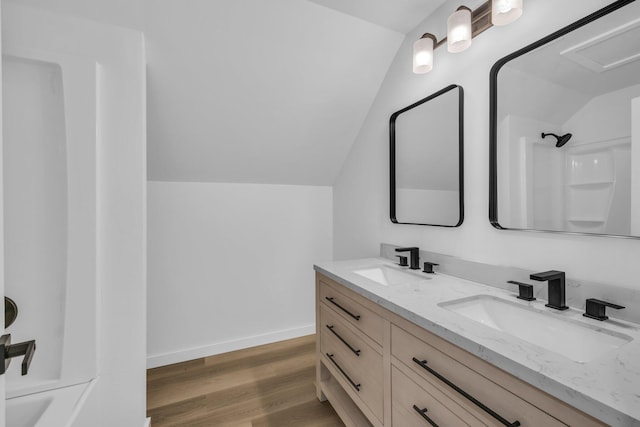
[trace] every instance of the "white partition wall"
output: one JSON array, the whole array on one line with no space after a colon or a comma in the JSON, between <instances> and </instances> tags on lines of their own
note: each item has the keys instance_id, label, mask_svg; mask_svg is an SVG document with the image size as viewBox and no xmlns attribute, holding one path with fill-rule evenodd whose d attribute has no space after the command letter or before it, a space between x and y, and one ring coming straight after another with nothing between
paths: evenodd
<instances>
[{"instance_id":1,"label":"white partition wall","mask_svg":"<svg viewBox=\"0 0 640 427\"><path fill-rule=\"evenodd\" d=\"M149 254L148 367L155 367L314 333L315 327L313 263L332 259L332 187L261 184L149 182Z\"/></svg>"}]
</instances>

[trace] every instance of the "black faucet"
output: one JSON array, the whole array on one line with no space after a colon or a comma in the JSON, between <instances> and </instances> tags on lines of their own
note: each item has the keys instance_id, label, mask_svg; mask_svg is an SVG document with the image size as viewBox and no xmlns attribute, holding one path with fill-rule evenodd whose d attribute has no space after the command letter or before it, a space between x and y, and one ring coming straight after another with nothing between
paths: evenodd
<instances>
[{"instance_id":1,"label":"black faucet","mask_svg":"<svg viewBox=\"0 0 640 427\"><path fill-rule=\"evenodd\" d=\"M420 269L419 264L419 248L417 247L407 247L403 248L396 248L395 251L398 252L410 252L410 269L414 269L415 270Z\"/></svg>"},{"instance_id":2,"label":"black faucet","mask_svg":"<svg viewBox=\"0 0 640 427\"><path fill-rule=\"evenodd\" d=\"M565 304L565 273L561 271L553 270L529 275L531 280L542 281L548 281L548 304L545 306L559 310L565 310L569 308Z\"/></svg>"}]
</instances>

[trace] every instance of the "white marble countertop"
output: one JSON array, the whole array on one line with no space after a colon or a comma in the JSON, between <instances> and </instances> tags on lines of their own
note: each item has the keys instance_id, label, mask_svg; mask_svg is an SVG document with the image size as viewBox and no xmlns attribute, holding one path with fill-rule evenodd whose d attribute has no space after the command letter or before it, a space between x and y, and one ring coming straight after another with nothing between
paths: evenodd
<instances>
[{"instance_id":1,"label":"white marble countertop","mask_svg":"<svg viewBox=\"0 0 640 427\"><path fill-rule=\"evenodd\" d=\"M384 258L368 258L355 260L319 263L313 267L317 271L389 310L441 337L563 401L613 426L640 426L640 325L611 318L604 322L582 317L583 310L571 308L565 312L544 307L546 301L540 300L529 302L514 298L515 293L491 286L437 273L432 275L403 268ZM573 323L578 322L592 329L602 329L612 333L630 336L633 340L586 363L580 363L511 335L469 319L438 304L475 295L487 295L566 319ZM425 280L409 283L386 286L357 274L352 271L381 265L412 274Z\"/></svg>"}]
</instances>

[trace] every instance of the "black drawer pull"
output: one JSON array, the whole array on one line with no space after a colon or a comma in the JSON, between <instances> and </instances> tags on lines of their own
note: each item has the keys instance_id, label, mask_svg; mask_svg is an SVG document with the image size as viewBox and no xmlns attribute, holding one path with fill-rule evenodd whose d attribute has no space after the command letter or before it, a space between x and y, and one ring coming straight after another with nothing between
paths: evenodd
<instances>
[{"instance_id":1,"label":"black drawer pull","mask_svg":"<svg viewBox=\"0 0 640 427\"><path fill-rule=\"evenodd\" d=\"M359 356L361 351L362 350L356 349L354 348L333 329L335 327L332 325L326 325L327 328L343 343L357 356Z\"/></svg>"},{"instance_id":2,"label":"black drawer pull","mask_svg":"<svg viewBox=\"0 0 640 427\"><path fill-rule=\"evenodd\" d=\"M424 419L432 426L434 427L438 427L438 425L429 417L425 414L428 412L426 406L424 409L420 409L417 405L413 405L413 409Z\"/></svg>"},{"instance_id":3,"label":"black drawer pull","mask_svg":"<svg viewBox=\"0 0 640 427\"><path fill-rule=\"evenodd\" d=\"M335 356L332 354L326 353L327 356L335 366L357 391L360 391L361 384L356 384L346 373L333 358Z\"/></svg>"},{"instance_id":4,"label":"black drawer pull","mask_svg":"<svg viewBox=\"0 0 640 427\"><path fill-rule=\"evenodd\" d=\"M516 427L521 426L521 423L517 420L512 423L508 421L494 411L453 383L427 365L427 361L425 360L421 361L413 356L413 362L414 362L423 368L470 401L504 425L508 427Z\"/></svg>"},{"instance_id":5,"label":"black drawer pull","mask_svg":"<svg viewBox=\"0 0 640 427\"><path fill-rule=\"evenodd\" d=\"M359 321L361 316L359 315L355 315L340 305L336 302L335 302L333 297L325 297L326 301L327 300L336 306L344 312L350 316L354 319Z\"/></svg>"}]
</instances>

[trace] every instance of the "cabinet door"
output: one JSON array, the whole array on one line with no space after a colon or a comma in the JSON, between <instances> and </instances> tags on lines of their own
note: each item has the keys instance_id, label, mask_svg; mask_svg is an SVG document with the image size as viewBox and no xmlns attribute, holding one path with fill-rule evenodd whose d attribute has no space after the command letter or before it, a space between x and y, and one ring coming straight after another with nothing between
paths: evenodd
<instances>
[{"instance_id":1,"label":"cabinet door","mask_svg":"<svg viewBox=\"0 0 640 427\"><path fill-rule=\"evenodd\" d=\"M457 402L489 425L503 425L519 421L522 426L531 426L560 427L567 425L525 401L515 394L476 372L472 367L459 362L453 353L445 353L394 325L392 329L392 343L391 347L394 363L404 365L414 373L435 386L441 388L451 394ZM457 348L458 353L464 351ZM497 421L501 417L503 421Z\"/></svg>"}]
</instances>

